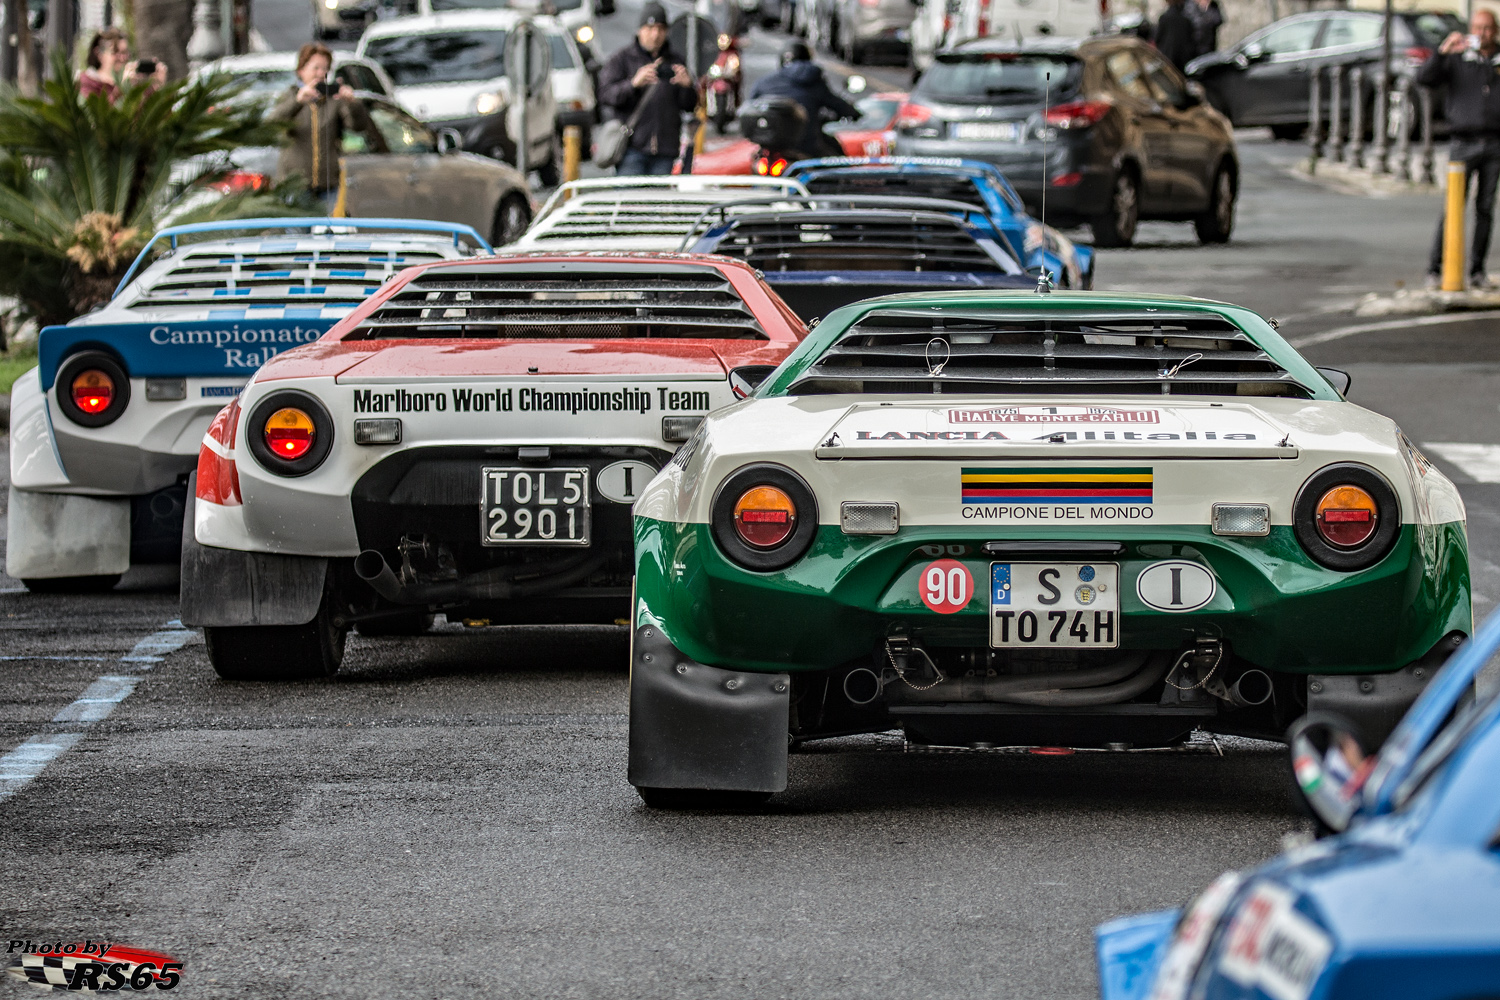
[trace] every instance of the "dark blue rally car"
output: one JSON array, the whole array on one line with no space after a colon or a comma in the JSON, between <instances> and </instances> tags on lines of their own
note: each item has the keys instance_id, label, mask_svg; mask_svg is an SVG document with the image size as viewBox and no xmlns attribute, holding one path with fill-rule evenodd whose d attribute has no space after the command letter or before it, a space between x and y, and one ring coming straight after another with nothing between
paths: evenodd
<instances>
[{"instance_id":1,"label":"dark blue rally car","mask_svg":"<svg viewBox=\"0 0 1500 1000\"><path fill-rule=\"evenodd\" d=\"M906 195L946 199L973 204L984 208L996 227L1017 251L1024 266L1035 274L1045 267L1061 288L1092 289L1095 264L1093 247L1076 245L1063 234L1028 214L1019 195L998 167L987 162L963 158L884 156L880 157L834 157L797 161L786 170L784 177L801 181L812 194Z\"/></svg>"},{"instance_id":2,"label":"dark blue rally car","mask_svg":"<svg viewBox=\"0 0 1500 1000\"><path fill-rule=\"evenodd\" d=\"M1489 1000L1500 998L1500 690L1476 699L1475 677L1500 647L1500 613L1495 613L1437 675L1377 754L1367 755L1352 724L1335 716L1313 714L1296 723L1289 735L1294 775L1321 832L1335 834L1281 855L1256 869L1224 874L1184 909L1116 919L1095 929L1103 1000Z\"/></svg>"}]
</instances>

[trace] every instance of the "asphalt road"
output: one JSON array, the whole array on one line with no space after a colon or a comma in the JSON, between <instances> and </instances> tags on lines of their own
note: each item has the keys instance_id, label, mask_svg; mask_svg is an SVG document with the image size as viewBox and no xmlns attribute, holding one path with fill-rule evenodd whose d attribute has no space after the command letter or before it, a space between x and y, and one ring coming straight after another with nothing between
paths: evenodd
<instances>
[{"instance_id":1,"label":"asphalt road","mask_svg":"<svg viewBox=\"0 0 1500 1000\"><path fill-rule=\"evenodd\" d=\"M0 940L113 940L166 952L186 962L181 994L208 997L810 998L1093 997L1090 927L1115 915L1178 904L1224 869L1263 861L1301 822L1289 804L1284 753L1273 745L1230 741L1223 754L907 755L894 737L842 741L793 755L789 789L761 814L664 814L645 811L625 780L626 687L624 630L441 627L424 639L350 639L344 670L333 682L305 685L243 685L217 681L196 635L175 628L175 575L135 570L114 593L85 598L45 598L0 577L0 772L40 774L10 797L0 774ZM1433 198L1366 199L1331 193L1289 175L1294 149L1246 134L1240 232L1228 247L1198 248L1185 225L1146 225L1141 248L1101 256L1100 286L1203 294L1244 303L1283 320L1282 331L1317 361L1352 371L1355 401L1394 416L1459 484L1468 504L1479 612L1500 600L1500 332L1493 319L1375 330L1346 314L1359 295L1417 277L1437 205ZM775 39L757 34L753 49L775 53ZM634 23L629 6L612 23Z\"/></svg>"}]
</instances>

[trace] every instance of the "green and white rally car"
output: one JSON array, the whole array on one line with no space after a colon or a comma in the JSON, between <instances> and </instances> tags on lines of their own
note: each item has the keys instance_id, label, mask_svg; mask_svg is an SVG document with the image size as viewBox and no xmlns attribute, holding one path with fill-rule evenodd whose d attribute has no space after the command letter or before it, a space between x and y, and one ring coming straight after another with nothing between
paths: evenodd
<instances>
[{"instance_id":1,"label":"green and white rally car","mask_svg":"<svg viewBox=\"0 0 1500 1000\"><path fill-rule=\"evenodd\" d=\"M777 369L733 373L754 395L709 417L635 504L636 600L632 647L629 778L649 804L668 804L726 792L765 795L786 787L788 742L901 728L909 745L977 748L1057 745L1114 749L1177 745L1196 729L1278 739L1292 720L1310 710L1338 711L1379 741L1473 624L1464 508L1457 490L1388 419L1345 400L1346 374L1312 368L1259 315L1232 305L1181 297L1087 293L964 292L884 296L834 311Z\"/></svg>"}]
</instances>

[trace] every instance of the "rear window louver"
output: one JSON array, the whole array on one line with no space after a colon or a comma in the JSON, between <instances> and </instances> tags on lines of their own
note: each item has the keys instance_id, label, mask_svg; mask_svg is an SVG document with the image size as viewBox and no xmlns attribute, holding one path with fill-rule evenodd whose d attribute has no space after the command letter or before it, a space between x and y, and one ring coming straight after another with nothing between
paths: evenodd
<instances>
[{"instance_id":1,"label":"rear window louver","mask_svg":"<svg viewBox=\"0 0 1500 1000\"><path fill-rule=\"evenodd\" d=\"M959 176L922 174L882 173L861 175L857 170L809 179L806 186L814 194L861 195L906 195L955 201L982 207L984 202L971 179Z\"/></svg>"},{"instance_id":2,"label":"rear window louver","mask_svg":"<svg viewBox=\"0 0 1500 1000\"><path fill-rule=\"evenodd\" d=\"M751 311L724 275L716 269L701 267L656 270L633 266L622 273L544 273L465 274L436 270L407 283L357 326L345 339L472 338L519 339L705 338L769 340Z\"/></svg>"},{"instance_id":3,"label":"rear window louver","mask_svg":"<svg viewBox=\"0 0 1500 1000\"><path fill-rule=\"evenodd\" d=\"M292 245L284 249L263 246L257 249L186 251L169 271L130 303L130 308L156 308L166 306L282 306L313 302L319 305L361 302L402 269L447 258L440 252L407 248L386 250L349 248L298 249Z\"/></svg>"},{"instance_id":4,"label":"rear window louver","mask_svg":"<svg viewBox=\"0 0 1500 1000\"><path fill-rule=\"evenodd\" d=\"M1120 312L1045 314L1034 311L954 312L876 311L855 324L790 385L790 394L867 393L1062 393L1311 396L1310 392L1232 323L1211 314Z\"/></svg>"},{"instance_id":5,"label":"rear window louver","mask_svg":"<svg viewBox=\"0 0 1500 1000\"><path fill-rule=\"evenodd\" d=\"M739 219L713 250L740 259L763 272L795 271L1003 272L1001 267L956 220L938 216L902 216L891 219L874 218L867 212L841 217L820 214L813 218L796 218L797 212L768 217Z\"/></svg>"},{"instance_id":6,"label":"rear window louver","mask_svg":"<svg viewBox=\"0 0 1500 1000\"><path fill-rule=\"evenodd\" d=\"M700 200L684 200L679 197L677 201L582 201L567 206L542 222L526 241L532 245L542 245L551 240L574 240L593 237L658 237L676 239L687 233L708 203Z\"/></svg>"}]
</instances>

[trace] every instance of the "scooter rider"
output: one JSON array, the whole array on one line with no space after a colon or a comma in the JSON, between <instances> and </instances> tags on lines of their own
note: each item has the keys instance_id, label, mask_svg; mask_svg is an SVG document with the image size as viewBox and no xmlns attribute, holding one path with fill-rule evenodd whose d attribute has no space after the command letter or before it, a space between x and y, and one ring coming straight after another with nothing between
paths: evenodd
<instances>
[{"instance_id":1,"label":"scooter rider","mask_svg":"<svg viewBox=\"0 0 1500 1000\"><path fill-rule=\"evenodd\" d=\"M821 68L812 62L812 54L805 42L793 40L782 50L779 70L757 81L750 94L752 100L765 97L787 97L796 101L807 114L807 126L798 148L809 156L842 155L842 150L837 141L823 133L821 112L825 109L832 111L837 119L856 118L860 115L854 106L831 90Z\"/></svg>"}]
</instances>

